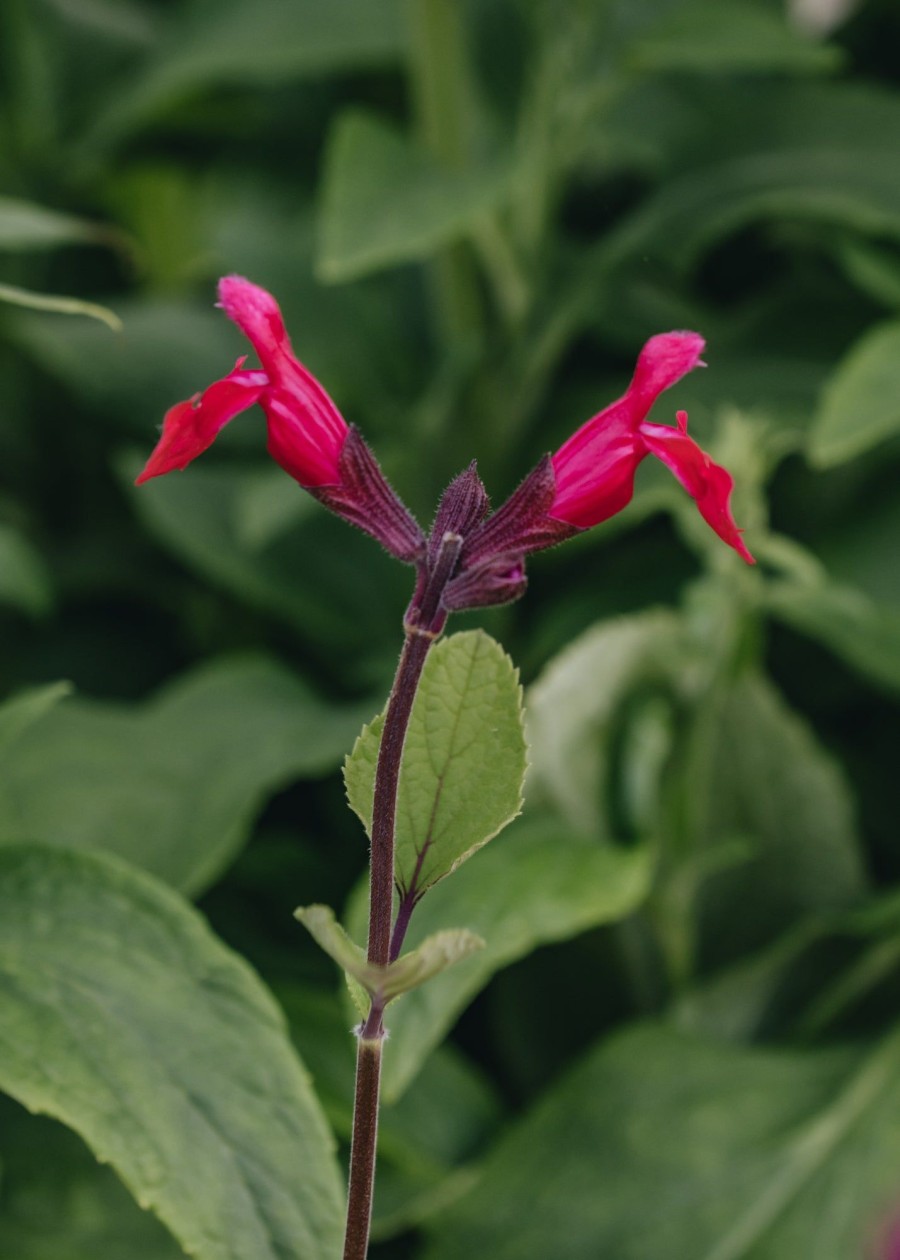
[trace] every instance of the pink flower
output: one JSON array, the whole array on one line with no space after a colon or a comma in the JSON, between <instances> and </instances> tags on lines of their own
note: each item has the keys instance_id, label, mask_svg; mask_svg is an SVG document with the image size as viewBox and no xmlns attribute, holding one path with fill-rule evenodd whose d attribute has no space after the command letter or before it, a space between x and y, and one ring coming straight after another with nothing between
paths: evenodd
<instances>
[{"instance_id":1,"label":"pink flower","mask_svg":"<svg viewBox=\"0 0 900 1260\"><path fill-rule=\"evenodd\" d=\"M228 375L188 401L174 405L165 416L161 438L136 483L184 467L211 445L220 430L235 416L259 401L267 417L269 454L306 489L340 483L339 459L350 428L326 392L293 354L278 305L269 293L239 276L227 276L219 282L220 306L248 337L258 356L263 370L243 370L243 357Z\"/></svg>"},{"instance_id":2,"label":"pink flower","mask_svg":"<svg viewBox=\"0 0 900 1260\"><path fill-rule=\"evenodd\" d=\"M268 292L238 276L227 276L219 284L220 305L250 340L262 366L257 370L244 370L242 357L229 374L186 402L178 403L166 413L160 439L136 484L186 466L210 446L223 427L234 417L258 402L266 415L269 453L286 472L333 511L372 535L402 561L417 562L425 547L423 532L388 483L369 448L353 426L348 425L324 389L293 354L278 304Z\"/></svg>"},{"instance_id":3,"label":"pink flower","mask_svg":"<svg viewBox=\"0 0 900 1260\"><path fill-rule=\"evenodd\" d=\"M631 501L636 467L650 453L667 465L696 502L701 514L719 536L749 563L755 563L732 517L729 504L733 481L727 470L714 463L687 434L687 413L677 413L677 428L648 422L646 416L658 396L701 362L704 339L694 332L674 332L651 337L642 350L631 382L624 396L590 419L551 458L556 490L547 514L554 520L581 530L597 524L623 509Z\"/></svg>"}]
</instances>

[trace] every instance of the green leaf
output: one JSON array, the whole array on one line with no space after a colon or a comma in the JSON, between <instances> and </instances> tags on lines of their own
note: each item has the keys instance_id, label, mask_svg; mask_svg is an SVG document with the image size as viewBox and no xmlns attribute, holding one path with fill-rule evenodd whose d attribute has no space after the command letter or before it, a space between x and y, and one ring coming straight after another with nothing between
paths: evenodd
<instances>
[{"instance_id":1,"label":"green leaf","mask_svg":"<svg viewBox=\"0 0 900 1260\"><path fill-rule=\"evenodd\" d=\"M900 612L891 607L879 604L860 591L823 579L816 581L802 582L785 580L771 583L765 588L765 606L776 616L800 632L818 640L860 672L881 686L900 691Z\"/></svg>"},{"instance_id":2,"label":"green leaf","mask_svg":"<svg viewBox=\"0 0 900 1260\"><path fill-rule=\"evenodd\" d=\"M51 249L70 244L96 244L109 243L109 231L101 225L32 203L7 197L0 197L0 250L18 251Z\"/></svg>"},{"instance_id":3,"label":"green leaf","mask_svg":"<svg viewBox=\"0 0 900 1260\"><path fill-rule=\"evenodd\" d=\"M862 337L838 365L826 386L809 437L808 456L817 467L826 468L839 464L867 450L900 431L900 322L892 322L874 327Z\"/></svg>"},{"instance_id":4,"label":"green leaf","mask_svg":"<svg viewBox=\"0 0 900 1260\"><path fill-rule=\"evenodd\" d=\"M340 660L340 674L345 684L381 684L386 653L395 656L398 622L408 594L406 572L377 547L375 543L328 514L279 469L220 467L210 463L193 466L184 474L159 478L137 488L132 483L144 460L137 458L121 462L123 480L142 521L171 551L205 577L249 604L287 622L328 658ZM269 484L273 513L264 519L259 512L260 490ZM361 605L367 609L364 625L358 616ZM277 479L283 486L271 492Z\"/></svg>"},{"instance_id":5,"label":"green leaf","mask_svg":"<svg viewBox=\"0 0 900 1260\"><path fill-rule=\"evenodd\" d=\"M753 3L742 3L738 0L700 0L679 7L632 47L628 60L642 71L731 73L806 72L825 72L838 67L843 59L840 50L820 45L804 38L787 24L782 15Z\"/></svg>"},{"instance_id":6,"label":"green leaf","mask_svg":"<svg viewBox=\"0 0 900 1260\"><path fill-rule=\"evenodd\" d=\"M0 602L16 607L37 618L49 612L53 602L53 596L50 575L40 554L17 530L10 526L0 525Z\"/></svg>"},{"instance_id":7,"label":"green leaf","mask_svg":"<svg viewBox=\"0 0 900 1260\"><path fill-rule=\"evenodd\" d=\"M538 789L544 792L582 834L611 839L609 821L604 799L608 784L612 746L621 705L633 688L649 679L664 677L672 660L678 660L685 633L678 617L669 611L651 611L602 623L583 634L553 660L529 690L527 702L527 725L533 771Z\"/></svg>"},{"instance_id":8,"label":"green leaf","mask_svg":"<svg viewBox=\"0 0 900 1260\"><path fill-rule=\"evenodd\" d=\"M475 863L468 863L432 890L415 909L408 939L412 945L445 928L460 923L485 940L485 946L462 967L452 969L408 995L391 1012L388 1021L390 1033L383 1068L383 1089L386 1100L399 1098L465 1007L499 969L526 955L542 944L568 939L592 927L624 917L640 903L648 891L652 867L649 852L598 846L576 837L564 823L545 815L524 818L488 847ZM359 886L347 915L352 933L362 935L367 918L367 886Z\"/></svg>"},{"instance_id":9,"label":"green leaf","mask_svg":"<svg viewBox=\"0 0 900 1260\"><path fill-rule=\"evenodd\" d=\"M495 207L505 192L508 174L502 163L487 168L449 170L393 129L372 116L353 111L340 117L331 135L326 156L320 207L318 276L324 281L345 281L389 265L426 259L442 246L462 236L481 215Z\"/></svg>"},{"instance_id":10,"label":"green leaf","mask_svg":"<svg viewBox=\"0 0 900 1260\"><path fill-rule=\"evenodd\" d=\"M749 847L749 860L709 875L702 886L698 908L702 938L719 964L762 945L790 927L799 915L851 906L863 897L867 882L852 797L841 767L819 743L812 731L761 674L749 673L738 679L708 716L706 762L692 766L694 778L684 786L698 808L699 853L710 852L727 840L742 839Z\"/></svg>"},{"instance_id":11,"label":"green leaf","mask_svg":"<svg viewBox=\"0 0 900 1260\"><path fill-rule=\"evenodd\" d=\"M264 659L224 660L179 680L146 705L133 708L78 699L70 701L21 738L7 754L0 805L0 842L31 840L78 849L106 849L127 858L183 890L197 893L217 877L246 840L255 816L267 795L298 777L318 777L336 765L357 726L358 710L342 711L317 702L296 677Z\"/></svg>"},{"instance_id":12,"label":"green leaf","mask_svg":"<svg viewBox=\"0 0 900 1260\"><path fill-rule=\"evenodd\" d=\"M703 254L725 237L761 220L818 225L822 248L832 248L849 233L900 238L900 177L891 140L900 122L900 104L895 93L850 83L843 84L761 81L750 94L738 79L732 87L715 80L698 84L692 108L702 114L702 125L690 114L659 158L670 177L607 237L602 249L608 261L638 261L649 254L682 275L694 268ZM616 148L621 151L641 118L623 106L618 118Z\"/></svg>"},{"instance_id":13,"label":"green leaf","mask_svg":"<svg viewBox=\"0 0 900 1260\"><path fill-rule=\"evenodd\" d=\"M400 0L378 0L377 18L366 0L330 0L327 5L314 0L256 0L250 8L241 0L208 0L194 5L183 19L173 21L168 38L162 41L143 74L132 75L127 83L117 85L114 102L98 118L85 146L92 152L119 141L184 100L207 92L216 85L243 85L263 87L370 66L389 64L403 56L406 34Z\"/></svg>"},{"instance_id":14,"label":"green leaf","mask_svg":"<svg viewBox=\"0 0 900 1260\"><path fill-rule=\"evenodd\" d=\"M484 1165L477 1188L430 1223L426 1260L453 1260L462 1255L492 1256L492 1260L539 1260L561 1253L569 1260L651 1260L662 1255L703 1260L796 1260L800 1255L835 1260L863 1255L887 1209L896 1203L896 1170L900 1154L900 1062L897 1035L866 1049L807 1052L740 1048L651 1026L627 1032L600 1046L511 1130Z\"/></svg>"},{"instance_id":15,"label":"green leaf","mask_svg":"<svg viewBox=\"0 0 900 1260\"><path fill-rule=\"evenodd\" d=\"M416 949L401 955L393 962L385 966L369 963L364 952L348 935L335 918L333 911L328 906L314 905L297 909L294 915L307 929L320 946L370 997L386 1004L403 994L417 987L484 946L483 940L464 929L446 930L429 937Z\"/></svg>"},{"instance_id":16,"label":"green leaf","mask_svg":"<svg viewBox=\"0 0 900 1260\"><path fill-rule=\"evenodd\" d=\"M184 1252L154 1215L140 1209L111 1169L100 1164L77 1136L58 1122L29 1114L6 1097L0 1103L0 1165L3 1177L3 1209L0 1213L0 1254L20 1260L106 1260L121 1256L131 1260L183 1260Z\"/></svg>"},{"instance_id":17,"label":"green leaf","mask_svg":"<svg viewBox=\"0 0 900 1260\"><path fill-rule=\"evenodd\" d=\"M454 870L520 813L526 756L518 673L502 648L481 630L456 634L437 643L427 657L405 740L398 792L395 862L395 879L402 893L420 893ZM348 802L370 832L375 775L383 719L381 715L364 729L346 763L344 773Z\"/></svg>"},{"instance_id":18,"label":"green leaf","mask_svg":"<svg viewBox=\"0 0 900 1260\"><path fill-rule=\"evenodd\" d=\"M339 1251L342 1190L331 1137L302 1066L288 1040L281 1013L250 967L226 949L181 898L149 877L106 856L17 845L0 850L0 1086L31 1110L54 1116L79 1132L98 1157L112 1165L141 1204L153 1210L197 1260L281 1260L289 1254L331 1260Z\"/></svg>"},{"instance_id":19,"label":"green leaf","mask_svg":"<svg viewBox=\"0 0 900 1260\"><path fill-rule=\"evenodd\" d=\"M8 700L0 706L0 757L5 763L15 745L33 723L37 722L47 714L72 690L67 682L59 682L29 689ZM4 763L4 776L8 769Z\"/></svg>"}]
</instances>

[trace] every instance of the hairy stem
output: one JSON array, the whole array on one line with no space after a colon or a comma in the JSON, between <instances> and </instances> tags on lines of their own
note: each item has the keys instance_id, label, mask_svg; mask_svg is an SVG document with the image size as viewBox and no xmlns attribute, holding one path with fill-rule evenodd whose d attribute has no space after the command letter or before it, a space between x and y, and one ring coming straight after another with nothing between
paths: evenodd
<instances>
[{"instance_id":1,"label":"hairy stem","mask_svg":"<svg viewBox=\"0 0 900 1260\"><path fill-rule=\"evenodd\" d=\"M390 959L394 884L394 856L397 795L402 754L411 712L424 663L435 636L412 629L406 638L388 704L376 768L371 836L371 865L368 961L385 966ZM374 1003L359 1034L344 1255L344 1260L364 1260L368 1250L376 1156L382 1046L384 1041L383 1008Z\"/></svg>"}]
</instances>

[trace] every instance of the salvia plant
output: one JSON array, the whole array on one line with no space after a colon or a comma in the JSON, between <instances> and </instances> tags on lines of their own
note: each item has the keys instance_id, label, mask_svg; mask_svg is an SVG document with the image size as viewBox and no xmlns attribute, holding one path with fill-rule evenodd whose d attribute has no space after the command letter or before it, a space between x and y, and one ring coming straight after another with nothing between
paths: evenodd
<instances>
[{"instance_id":1,"label":"salvia plant","mask_svg":"<svg viewBox=\"0 0 900 1260\"><path fill-rule=\"evenodd\" d=\"M390 1260L900 1260L900 868L896 776L900 681L900 116L897 0L2 0L0 31L0 1260L335 1260L341 1253Z\"/></svg>"},{"instance_id":2,"label":"salvia plant","mask_svg":"<svg viewBox=\"0 0 900 1260\"><path fill-rule=\"evenodd\" d=\"M747 563L754 563L729 510L733 479L688 436L686 413L678 412L676 427L647 421L657 396L702 362L703 338L695 332L660 333L644 346L626 394L587 421L552 455L546 456L495 512L473 463L453 480L441 498L427 536L395 492L356 427L348 424L318 381L294 356L278 305L269 293L239 276L228 276L219 285L220 306L250 340L262 366L247 370L242 357L228 375L166 413L160 440L137 482L187 467L235 416L258 402L266 416L269 453L285 471L329 509L378 540L390 555L415 569L415 587L403 621L404 643L385 712L366 726L344 768L349 802L365 825L371 842L368 941L365 951L343 931L331 909L317 905L300 908L296 916L344 970L360 1011L344 1260L362 1260L368 1250L375 1169L381 1071L387 1005L485 944L468 929L445 930L402 952L413 913L425 894L501 830L520 810L527 754L517 672L500 646L480 631L458 634L438 644L451 613L511 602L526 593L525 557L610 518L631 501L636 467L651 453L668 466L694 499L703 518Z\"/></svg>"}]
</instances>

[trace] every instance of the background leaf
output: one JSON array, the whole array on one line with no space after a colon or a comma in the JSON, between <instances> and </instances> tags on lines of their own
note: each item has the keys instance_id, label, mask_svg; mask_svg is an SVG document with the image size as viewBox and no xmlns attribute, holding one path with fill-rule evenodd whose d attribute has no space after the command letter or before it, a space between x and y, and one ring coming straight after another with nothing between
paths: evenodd
<instances>
[{"instance_id":1,"label":"background leaf","mask_svg":"<svg viewBox=\"0 0 900 1260\"><path fill-rule=\"evenodd\" d=\"M426 1256L435 1260L471 1253L521 1260L542 1257L564 1245L568 1260L588 1260L607 1253L629 1260L647 1260L663 1251L710 1260L786 1260L815 1237L823 1260L841 1260L863 1253L896 1193L898 1086L895 1038L863 1050L801 1051L740 1049L650 1026L638 1029L597 1048L502 1143L485 1166L477 1189L435 1220Z\"/></svg>"},{"instance_id":2,"label":"background leaf","mask_svg":"<svg viewBox=\"0 0 900 1260\"><path fill-rule=\"evenodd\" d=\"M33 846L9 846L0 851L3 905L0 962L3 1043L0 1085L30 1109L52 1115L78 1130L99 1157L113 1165L140 1202L155 1211L190 1252L202 1260L273 1260L291 1252L330 1260L338 1253L342 1194L329 1133L300 1063L289 1045L280 1012L252 971L221 944L182 900L148 877L106 856Z\"/></svg>"},{"instance_id":3,"label":"background leaf","mask_svg":"<svg viewBox=\"0 0 900 1260\"><path fill-rule=\"evenodd\" d=\"M265 796L297 776L318 776L336 766L358 722L358 708L341 713L319 703L295 677L264 659L223 661L184 679L139 711L74 699L44 720L32 735L24 734L7 754L0 817L0 841L32 840L73 849L104 849L124 856L182 890L197 893L217 877L238 851Z\"/></svg>"},{"instance_id":4,"label":"background leaf","mask_svg":"<svg viewBox=\"0 0 900 1260\"><path fill-rule=\"evenodd\" d=\"M853 457L900 431L900 404L896 401L900 380L900 323L888 323L871 330L850 352L838 367L826 386L809 438L809 456L818 467L828 467Z\"/></svg>"}]
</instances>

